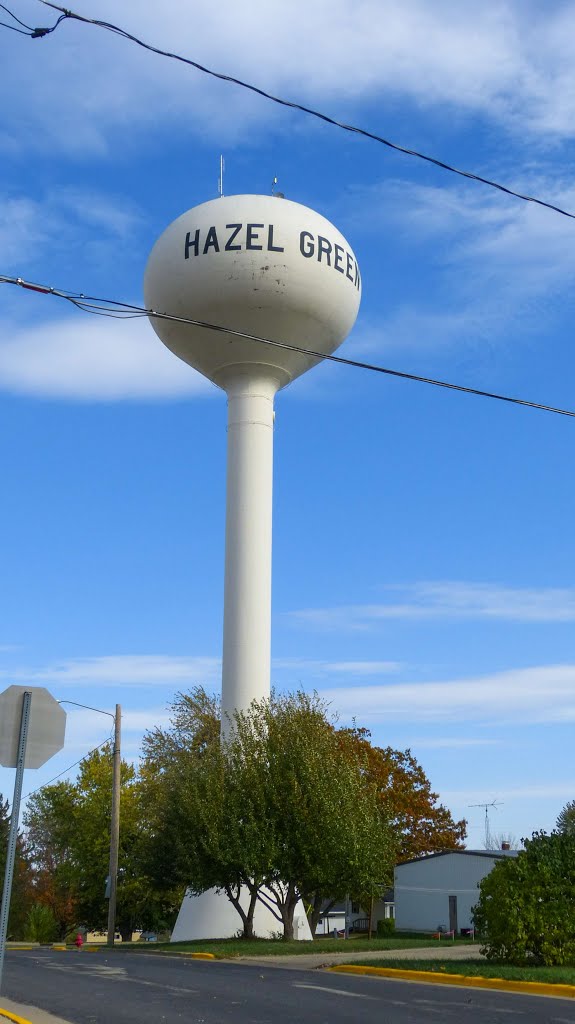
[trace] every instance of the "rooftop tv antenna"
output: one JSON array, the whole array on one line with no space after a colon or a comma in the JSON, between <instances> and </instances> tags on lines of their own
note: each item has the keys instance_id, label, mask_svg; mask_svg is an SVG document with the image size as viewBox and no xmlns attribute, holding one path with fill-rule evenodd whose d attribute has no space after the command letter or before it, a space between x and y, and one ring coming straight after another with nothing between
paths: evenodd
<instances>
[{"instance_id":1,"label":"rooftop tv antenna","mask_svg":"<svg viewBox=\"0 0 575 1024\"><path fill-rule=\"evenodd\" d=\"M484 845L486 850L492 849L492 837L490 828L489 813L489 808L494 808L496 809L504 803L494 799L490 802L474 804L469 807L482 807L485 811L485 826Z\"/></svg>"},{"instance_id":2,"label":"rooftop tv antenna","mask_svg":"<svg viewBox=\"0 0 575 1024\"><path fill-rule=\"evenodd\" d=\"M220 155L220 172L218 180L218 192L219 198L223 198L224 192L224 179L225 163L223 155Z\"/></svg>"}]
</instances>

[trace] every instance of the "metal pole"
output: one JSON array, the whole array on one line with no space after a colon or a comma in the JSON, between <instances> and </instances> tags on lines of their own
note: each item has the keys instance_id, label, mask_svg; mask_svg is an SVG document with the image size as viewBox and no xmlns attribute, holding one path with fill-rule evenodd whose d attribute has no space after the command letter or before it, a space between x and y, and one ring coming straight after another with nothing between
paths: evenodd
<instances>
[{"instance_id":1,"label":"metal pole","mask_svg":"<svg viewBox=\"0 0 575 1024\"><path fill-rule=\"evenodd\" d=\"M120 813L121 752L121 706L116 704L113 759L113 773L110 848L109 871L109 894L107 946L113 946L115 933L117 892L117 884L119 845Z\"/></svg>"},{"instance_id":2,"label":"metal pole","mask_svg":"<svg viewBox=\"0 0 575 1024\"><path fill-rule=\"evenodd\" d=\"M26 691L23 695L21 720L15 781L5 873L0 916L0 992L2 985L2 978L7 931L16 847L17 841L20 806L25 760L28 729L32 697L32 692Z\"/></svg>"}]
</instances>

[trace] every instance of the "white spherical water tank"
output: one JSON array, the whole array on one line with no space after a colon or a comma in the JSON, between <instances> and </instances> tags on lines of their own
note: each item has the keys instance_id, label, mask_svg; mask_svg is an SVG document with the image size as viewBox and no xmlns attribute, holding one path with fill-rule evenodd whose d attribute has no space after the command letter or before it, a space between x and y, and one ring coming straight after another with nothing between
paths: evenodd
<instances>
[{"instance_id":1,"label":"white spherical water tank","mask_svg":"<svg viewBox=\"0 0 575 1024\"><path fill-rule=\"evenodd\" d=\"M355 323L361 295L361 280L354 252L338 230L321 215L297 203L273 196L239 195L209 201L184 213L163 232L152 250L145 273L144 289L146 308L204 322L330 354L342 343ZM168 349L224 388L237 369L256 364L282 387L314 365L317 359L197 327L152 318L153 327Z\"/></svg>"},{"instance_id":2,"label":"white spherical water tank","mask_svg":"<svg viewBox=\"0 0 575 1024\"><path fill-rule=\"evenodd\" d=\"M222 678L222 731L230 729L235 711L247 709L252 701L270 697L272 504L274 399L276 392L331 353L345 340L357 317L361 295L361 278L354 252L339 231L321 215L297 203L275 196L241 195L212 200L183 213L162 233L149 256L144 283L145 300L154 330L169 349L228 393L227 495ZM233 934L239 925L226 899L212 892L184 899L173 938L205 938ZM257 337L313 350L319 358L187 323L157 318L152 311L223 327ZM274 934L278 923L269 911L260 910L259 934ZM301 938L311 938L303 907L298 908Z\"/></svg>"}]
</instances>

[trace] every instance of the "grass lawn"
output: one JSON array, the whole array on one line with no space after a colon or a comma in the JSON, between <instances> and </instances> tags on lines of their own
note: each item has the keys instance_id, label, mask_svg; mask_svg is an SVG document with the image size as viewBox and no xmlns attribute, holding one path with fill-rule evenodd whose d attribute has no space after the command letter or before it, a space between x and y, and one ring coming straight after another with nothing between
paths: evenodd
<instances>
[{"instance_id":1,"label":"grass lawn","mask_svg":"<svg viewBox=\"0 0 575 1024\"><path fill-rule=\"evenodd\" d=\"M536 982L575 985L575 966L559 966L547 967L530 965L514 966L503 962L480 960L416 960L402 961L383 959L363 961L363 965L373 967L382 967L406 970L429 971L440 973L455 974L478 977Z\"/></svg>"},{"instance_id":2,"label":"grass lawn","mask_svg":"<svg viewBox=\"0 0 575 1024\"><path fill-rule=\"evenodd\" d=\"M375 938L369 939L359 936L347 940L327 938L310 941L300 941L286 942L279 940L256 939L252 940L234 939L210 940L198 940L175 943L123 943L114 947L117 951L150 953L159 952L210 952L219 957L259 956L276 955L298 955L314 953L357 952L372 950L387 950L427 948L437 946L438 942L426 936L405 938L401 937ZM455 944L469 944L469 940L464 940Z\"/></svg>"}]
</instances>

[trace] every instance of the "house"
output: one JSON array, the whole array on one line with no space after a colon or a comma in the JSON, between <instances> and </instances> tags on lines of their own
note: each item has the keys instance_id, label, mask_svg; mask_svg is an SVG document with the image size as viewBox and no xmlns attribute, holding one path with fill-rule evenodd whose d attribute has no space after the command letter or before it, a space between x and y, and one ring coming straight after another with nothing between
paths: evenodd
<instances>
[{"instance_id":1,"label":"house","mask_svg":"<svg viewBox=\"0 0 575 1024\"><path fill-rule=\"evenodd\" d=\"M480 882L493 868L500 858L517 856L517 851L503 849L494 851L480 850L450 850L416 858L398 865L395 870L395 921L397 931L459 932L472 927L472 909L478 900Z\"/></svg>"},{"instance_id":2,"label":"house","mask_svg":"<svg viewBox=\"0 0 575 1024\"><path fill-rule=\"evenodd\" d=\"M333 935L334 930L341 934L345 931L346 919L346 902L342 901L331 905L330 901L325 902L316 931L314 936ZM347 905L348 925L351 932L368 932L369 911L356 902L349 901ZM394 917L393 889L388 889L383 894L381 899L374 902L372 910L372 928L375 933L378 920Z\"/></svg>"}]
</instances>

